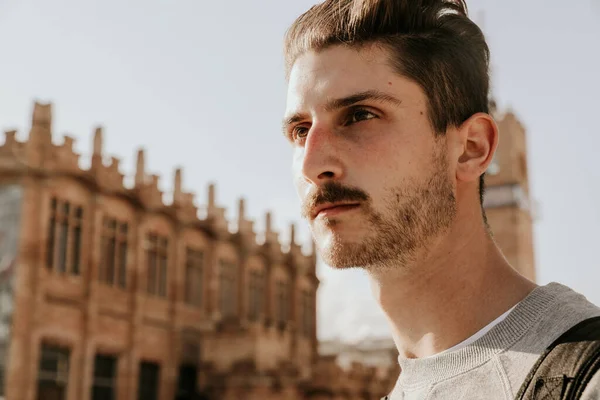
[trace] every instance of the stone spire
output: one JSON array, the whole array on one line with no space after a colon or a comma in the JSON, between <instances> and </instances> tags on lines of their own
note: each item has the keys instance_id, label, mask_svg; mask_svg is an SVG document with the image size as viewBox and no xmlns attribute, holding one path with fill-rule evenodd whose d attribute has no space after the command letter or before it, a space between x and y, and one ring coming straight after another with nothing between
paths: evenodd
<instances>
[{"instance_id":1,"label":"stone spire","mask_svg":"<svg viewBox=\"0 0 600 400\"><path fill-rule=\"evenodd\" d=\"M136 169L135 176L135 187L140 188L144 186L146 180L145 171L145 153L143 149L139 149L137 155Z\"/></svg>"},{"instance_id":2,"label":"stone spire","mask_svg":"<svg viewBox=\"0 0 600 400\"><path fill-rule=\"evenodd\" d=\"M103 132L102 127L97 127L95 130L93 144L93 155L95 155L102 156L103 146Z\"/></svg>"},{"instance_id":3,"label":"stone spire","mask_svg":"<svg viewBox=\"0 0 600 400\"><path fill-rule=\"evenodd\" d=\"M94 134L93 142L92 163L92 169L94 170L99 168L102 164L103 142L103 132L102 127L96 127Z\"/></svg>"},{"instance_id":4,"label":"stone spire","mask_svg":"<svg viewBox=\"0 0 600 400\"><path fill-rule=\"evenodd\" d=\"M51 130L52 120L52 106L50 103L46 104L42 104L35 101L34 108L32 118L32 126L42 128L47 130Z\"/></svg>"},{"instance_id":5,"label":"stone spire","mask_svg":"<svg viewBox=\"0 0 600 400\"><path fill-rule=\"evenodd\" d=\"M215 208L216 207L215 196L215 183L210 183L208 189L208 208L209 212Z\"/></svg>"},{"instance_id":6,"label":"stone spire","mask_svg":"<svg viewBox=\"0 0 600 400\"><path fill-rule=\"evenodd\" d=\"M216 199L216 186L214 183L210 183L208 189L208 203L206 207L206 217L212 221L216 230L223 233L227 234L228 229L229 225L229 221L225 217L225 209L217 206Z\"/></svg>"},{"instance_id":7,"label":"stone spire","mask_svg":"<svg viewBox=\"0 0 600 400\"><path fill-rule=\"evenodd\" d=\"M291 223L290 228L290 246L292 246L296 244L296 231L295 224L293 223Z\"/></svg>"},{"instance_id":8,"label":"stone spire","mask_svg":"<svg viewBox=\"0 0 600 400\"><path fill-rule=\"evenodd\" d=\"M245 220L245 200L244 198L240 198L238 204L238 227L241 227Z\"/></svg>"},{"instance_id":9,"label":"stone spire","mask_svg":"<svg viewBox=\"0 0 600 400\"><path fill-rule=\"evenodd\" d=\"M16 142L16 137L17 131L15 130L8 130L10 131L5 131L5 146L10 147L12 147Z\"/></svg>"},{"instance_id":10,"label":"stone spire","mask_svg":"<svg viewBox=\"0 0 600 400\"><path fill-rule=\"evenodd\" d=\"M182 200L182 170L181 168L177 168L175 172L174 184L173 199L173 204L180 204Z\"/></svg>"},{"instance_id":11,"label":"stone spire","mask_svg":"<svg viewBox=\"0 0 600 400\"><path fill-rule=\"evenodd\" d=\"M246 208L246 201L243 197L238 200L238 207L237 226L238 232L252 238L252 242L254 243L256 238L253 226L254 224L253 222L247 219Z\"/></svg>"},{"instance_id":12,"label":"stone spire","mask_svg":"<svg viewBox=\"0 0 600 400\"><path fill-rule=\"evenodd\" d=\"M32 124L29 138L30 142L37 144L47 144L51 143L52 137L51 128L52 130L52 106L50 103L46 104L35 102L32 117Z\"/></svg>"},{"instance_id":13,"label":"stone spire","mask_svg":"<svg viewBox=\"0 0 600 400\"><path fill-rule=\"evenodd\" d=\"M265 216L265 234L267 238L272 232L272 216L271 212L267 212Z\"/></svg>"},{"instance_id":14,"label":"stone spire","mask_svg":"<svg viewBox=\"0 0 600 400\"><path fill-rule=\"evenodd\" d=\"M273 219L272 214L271 212L267 212L265 216L265 232L264 236L265 238L265 242L268 243L278 244L279 240L279 236L278 233L273 230L272 219Z\"/></svg>"}]
</instances>

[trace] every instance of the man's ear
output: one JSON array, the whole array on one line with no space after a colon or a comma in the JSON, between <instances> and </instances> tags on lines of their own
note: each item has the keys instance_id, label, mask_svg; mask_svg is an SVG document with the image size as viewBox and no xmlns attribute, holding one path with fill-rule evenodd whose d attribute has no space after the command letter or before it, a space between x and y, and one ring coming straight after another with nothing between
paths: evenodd
<instances>
[{"instance_id":1,"label":"man's ear","mask_svg":"<svg viewBox=\"0 0 600 400\"><path fill-rule=\"evenodd\" d=\"M459 158L456 173L456 177L458 181L470 182L479 180L479 178L487 169L492 160L497 147L499 138L497 125L491 116L485 113L477 113L472 116L463 123L458 130L459 135L462 148L462 153Z\"/></svg>"}]
</instances>

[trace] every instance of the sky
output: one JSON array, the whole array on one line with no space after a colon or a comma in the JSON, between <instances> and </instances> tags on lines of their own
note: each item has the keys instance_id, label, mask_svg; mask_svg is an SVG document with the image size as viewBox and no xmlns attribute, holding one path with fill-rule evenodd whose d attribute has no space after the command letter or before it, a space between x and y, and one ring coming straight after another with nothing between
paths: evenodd
<instances>
[{"instance_id":1,"label":"sky","mask_svg":"<svg viewBox=\"0 0 600 400\"><path fill-rule=\"evenodd\" d=\"M259 231L264 225L264 213L270 209L285 241L291 223L298 223L301 241L308 242L308 228L299 215L299 202L291 181L291 149L281 134L281 120L285 107L286 84L283 71L282 44L283 33L296 17L317 2L313 0L202 1L196 0L53 0L0 0L0 130L19 129L19 139L25 139L34 100L53 102L55 142L60 143L63 133L76 138L76 150L84 155L82 163L88 166L93 128L101 124L105 129L105 155L122 158L121 171L132 177L137 147L145 147L148 172L161 174L160 187L166 192L172 191L174 168L183 167L184 189L197 193L198 204L205 204L209 182L217 182L217 201L228 209L228 217L233 219L238 197L246 198L248 215L256 220ZM467 0L471 17L482 26L491 49L493 89L501 109L512 109L526 128L532 197L539 205L534 230L538 283L563 282L600 305L600 262L598 258L600 215L599 115L600 109L600 0L503 0ZM320 263L319 336L324 339L338 337L348 341L389 334L386 322L372 297L363 271L334 271Z\"/></svg>"}]
</instances>

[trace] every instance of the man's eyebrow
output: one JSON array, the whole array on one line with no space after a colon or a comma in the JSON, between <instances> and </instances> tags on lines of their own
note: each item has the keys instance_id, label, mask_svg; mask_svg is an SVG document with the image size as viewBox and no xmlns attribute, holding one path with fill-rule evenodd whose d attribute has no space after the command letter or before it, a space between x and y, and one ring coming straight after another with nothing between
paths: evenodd
<instances>
[{"instance_id":1,"label":"man's eyebrow","mask_svg":"<svg viewBox=\"0 0 600 400\"><path fill-rule=\"evenodd\" d=\"M351 95L336 99L333 99L327 102L325 106L326 111L330 112L351 106L362 101L369 100L379 102L389 103L398 107L402 102L402 101L387 93L377 90L369 90L367 91L359 92ZM287 137L287 130L289 126L306 118L302 114L297 113L285 118L284 119L282 125L283 134Z\"/></svg>"},{"instance_id":2,"label":"man's eyebrow","mask_svg":"<svg viewBox=\"0 0 600 400\"><path fill-rule=\"evenodd\" d=\"M366 100L389 103L398 106L402 103L402 101L387 93L377 90L369 90L367 91L359 92L342 98L330 100L326 105L325 108L329 112L344 108Z\"/></svg>"}]
</instances>

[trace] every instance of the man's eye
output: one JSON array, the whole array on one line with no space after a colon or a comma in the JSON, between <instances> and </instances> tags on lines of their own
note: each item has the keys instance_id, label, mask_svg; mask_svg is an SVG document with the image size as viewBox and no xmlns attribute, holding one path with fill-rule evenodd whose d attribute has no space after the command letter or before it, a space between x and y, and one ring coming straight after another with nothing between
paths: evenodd
<instances>
[{"instance_id":1,"label":"man's eye","mask_svg":"<svg viewBox=\"0 0 600 400\"><path fill-rule=\"evenodd\" d=\"M306 127L302 126L298 126L293 128L292 133L292 138L293 140L304 139L308 135L309 129Z\"/></svg>"},{"instance_id":2,"label":"man's eye","mask_svg":"<svg viewBox=\"0 0 600 400\"><path fill-rule=\"evenodd\" d=\"M369 111L363 109L359 109L350 113L346 121L346 125L348 125L362 121L369 120L377 117L375 114Z\"/></svg>"}]
</instances>

